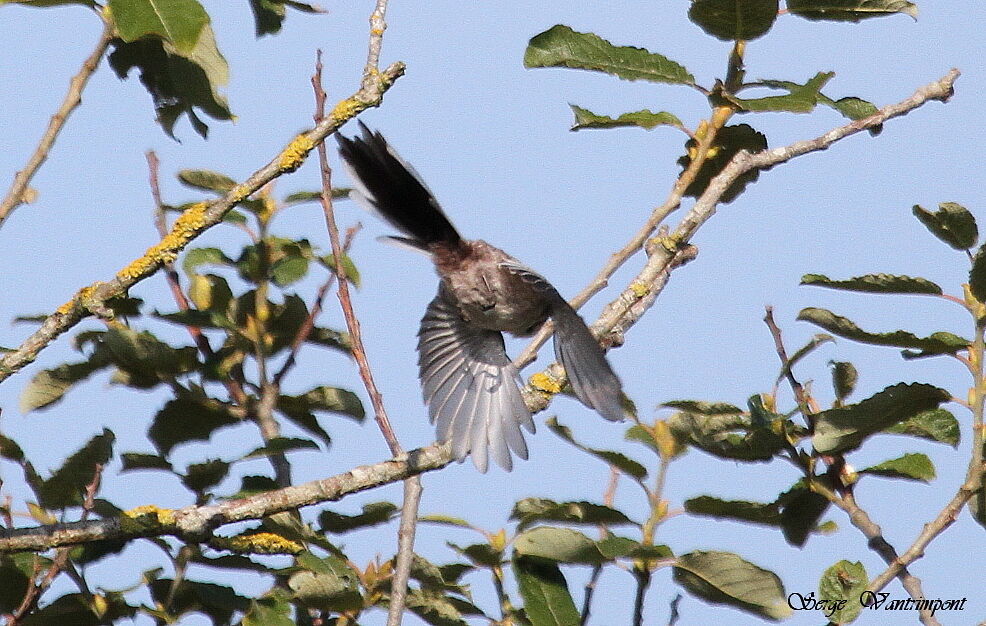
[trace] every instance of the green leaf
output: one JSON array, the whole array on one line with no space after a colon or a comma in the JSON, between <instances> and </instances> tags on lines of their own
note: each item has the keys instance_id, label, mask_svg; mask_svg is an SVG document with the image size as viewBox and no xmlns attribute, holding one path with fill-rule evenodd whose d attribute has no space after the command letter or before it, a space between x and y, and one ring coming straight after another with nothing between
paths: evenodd
<instances>
[{"instance_id":1,"label":"green leaf","mask_svg":"<svg viewBox=\"0 0 986 626\"><path fill-rule=\"evenodd\" d=\"M344 275L348 281L358 289L361 285L361 279L360 274L353 261L348 255L344 254L342 258L342 267ZM335 273L336 267L335 258L333 254L328 254L319 258L319 262L329 270Z\"/></svg>"},{"instance_id":2,"label":"green leaf","mask_svg":"<svg viewBox=\"0 0 986 626\"><path fill-rule=\"evenodd\" d=\"M235 180L223 174L209 170L201 170L185 169L179 171L176 175L177 179L184 185L191 188L206 191L212 191L220 194L224 194L233 189L237 184Z\"/></svg>"},{"instance_id":3,"label":"green leaf","mask_svg":"<svg viewBox=\"0 0 986 626\"><path fill-rule=\"evenodd\" d=\"M764 503L745 501L736 501L724 500L710 496L701 496L684 501L684 508L689 514L721 519L725 519L768 526L780 526L781 522L780 510L777 503Z\"/></svg>"},{"instance_id":4,"label":"green leaf","mask_svg":"<svg viewBox=\"0 0 986 626\"><path fill-rule=\"evenodd\" d=\"M931 213L918 205L914 205L912 211L915 217L935 236L956 250L966 250L975 246L978 239L978 230L976 221L973 215L963 206L952 202L942 202L935 213Z\"/></svg>"},{"instance_id":5,"label":"green leaf","mask_svg":"<svg viewBox=\"0 0 986 626\"><path fill-rule=\"evenodd\" d=\"M778 11L778 0L693 0L688 15L689 19L709 35L725 41L743 40L747 41L757 39L768 32L776 19Z\"/></svg>"},{"instance_id":6,"label":"green leaf","mask_svg":"<svg viewBox=\"0 0 986 626\"><path fill-rule=\"evenodd\" d=\"M870 102L857 97L844 97L837 100L833 100L819 93L819 102L837 111L844 117L853 121L865 118L877 113L878 109L875 105ZM879 135L882 131L883 125L880 124L868 129L869 134L874 137Z\"/></svg>"},{"instance_id":7,"label":"green leaf","mask_svg":"<svg viewBox=\"0 0 986 626\"><path fill-rule=\"evenodd\" d=\"M856 386L858 379L858 373L854 365L850 362L833 361L829 363L832 367L832 383L835 394L839 402L844 402L847 397L852 394Z\"/></svg>"},{"instance_id":8,"label":"green leaf","mask_svg":"<svg viewBox=\"0 0 986 626\"><path fill-rule=\"evenodd\" d=\"M319 450L319 445L310 439L302 438L276 437L267 441L265 445L257 448L243 456L241 460L267 457L276 454L282 454L288 452L300 450Z\"/></svg>"},{"instance_id":9,"label":"green leaf","mask_svg":"<svg viewBox=\"0 0 986 626\"><path fill-rule=\"evenodd\" d=\"M581 450L604 461L625 474L639 481L647 477L647 470L643 465L621 453L613 451L596 449L585 446L575 440L570 429L559 422L555 416L547 420L547 425L551 431L569 443Z\"/></svg>"},{"instance_id":10,"label":"green leaf","mask_svg":"<svg viewBox=\"0 0 986 626\"><path fill-rule=\"evenodd\" d=\"M934 479L936 475L934 465L926 455L919 453L909 453L895 459L888 460L860 471L859 474L868 474L890 478L896 478L919 481L927 483Z\"/></svg>"},{"instance_id":11,"label":"green leaf","mask_svg":"<svg viewBox=\"0 0 986 626\"><path fill-rule=\"evenodd\" d=\"M672 415L666 422L675 436L702 450L720 458L754 462L762 462L772 460L774 455L785 447L785 440L770 428L770 424L754 425L748 415L704 415L687 412L679 412Z\"/></svg>"},{"instance_id":12,"label":"green leaf","mask_svg":"<svg viewBox=\"0 0 986 626\"><path fill-rule=\"evenodd\" d=\"M217 459L213 459L205 462L189 465L184 476L182 478L182 483L189 489L200 494L222 482L229 474L230 463Z\"/></svg>"},{"instance_id":13,"label":"green leaf","mask_svg":"<svg viewBox=\"0 0 986 626\"><path fill-rule=\"evenodd\" d=\"M920 356L928 356L942 354L952 354L967 347L971 342L949 332L937 332L925 338L920 338L909 332L901 330L884 333L872 333L863 330L850 320L825 309L810 307L802 310L797 317L798 320L810 322L842 337L863 343L874 345L891 346L920 350Z\"/></svg>"},{"instance_id":14,"label":"green leaf","mask_svg":"<svg viewBox=\"0 0 986 626\"><path fill-rule=\"evenodd\" d=\"M801 279L800 285L810 285L848 291L872 293L897 294L924 294L941 295L943 292L940 286L925 278L884 274L869 274L851 278L847 280L834 280L819 274L806 274Z\"/></svg>"},{"instance_id":15,"label":"green leaf","mask_svg":"<svg viewBox=\"0 0 986 626\"><path fill-rule=\"evenodd\" d=\"M768 146L766 137L747 124L724 126L719 130L707 157L692 183L686 188L685 195L698 198L705 192L711 180L723 170L737 153L744 150L753 154L766 150ZM759 170L753 170L738 177L721 196L720 201L726 203L733 201L747 186L759 179ZM686 153L676 161L684 169L688 168L699 145L694 138L686 142Z\"/></svg>"},{"instance_id":16,"label":"green leaf","mask_svg":"<svg viewBox=\"0 0 986 626\"><path fill-rule=\"evenodd\" d=\"M184 579L178 583L166 578L157 578L148 584L153 601L163 606L170 599L168 615L173 617L193 612L202 613L209 617L214 624L229 624L234 613L247 611L251 603L249 599L239 595L229 586Z\"/></svg>"},{"instance_id":17,"label":"green leaf","mask_svg":"<svg viewBox=\"0 0 986 626\"><path fill-rule=\"evenodd\" d=\"M216 320L216 324L222 324L221 320L225 318L225 314L233 297L232 291L224 278L213 274L192 274L188 290L189 298L198 310L211 312L210 320Z\"/></svg>"},{"instance_id":18,"label":"green leaf","mask_svg":"<svg viewBox=\"0 0 986 626\"><path fill-rule=\"evenodd\" d=\"M979 302L986 302L986 242L977 252L974 257L969 276L969 287L972 294Z\"/></svg>"},{"instance_id":19,"label":"green leaf","mask_svg":"<svg viewBox=\"0 0 986 626\"><path fill-rule=\"evenodd\" d=\"M917 19L917 7L914 3L904 0L787 0L788 13L813 21L821 20L858 22L865 19L902 13Z\"/></svg>"},{"instance_id":20,"label":"green leaf","mask_svg":"<svg viewBox=\"0 0 986 626\"><path fill-rule=\"evenodd\" d=\"M473 544L468 546L462 547L447 541L447 545L456 552L469 559L474 565L485 568L495 568L501 566L503 559L503 552L495 549L488 543Z\"/></svg>"},{"instance_id":21,"label":"green leaf","mask_svg":"<svg viewBox=\"0 0 986 626\"><path fill-rule=\"evenodd\" d=\"M34 375L31 380L21 393L19 401L19 408L22 413L26 413L53 405L62 399L67 391L73 386L109 364L103 359L93 359L88 361L73 363L66 363L54 368L41 371Z\"/></svg>"},{"instance_id":22,"label":"green leaf","mask_svg":"<svg viewBox=\"0 0 986 626\"><path fill-rule=\"evenodd\" d=\"M38 493L39 503L44 509L58 509L82 505L87 487L93 482L98 466L104 466L112 456L113 447L115 436L112 431L104 428L101 434L93 437L76 452L67 459L59 469L55 471L49 479L45 480Z\"/></svg>"},{"instance_id":23,"label":"green leaf","mask_svg":"<svg viewBox=\"0 0 986 626\"><path fill-rule=\"evenodd\" d=\"M666 125L682 127L682 122L674 115L664 111L655 113L649 110L643 110L621 114L617 119L603 115L599 115L577 105L569 104L575 117L571 130L576 131L582 129L622 127L633 126L651 130L657 126Z\"/></svg>"},{"instance_id":24,"label":"green leaf","mask_svg":"<svg viewBox=\"0 0 986 626\"><path fill-rule=\"evenodd\" d=\"M513 559L513 568L520 593L524 601L525 614L533 626L569 626L580 623L580 616L569 591L565 578L558 566L552 563L521 557Z\"/></svg>"},{"instance_id":25,"label":"green leaf","mask_svg":"<svg viewBox=\"0 0 986 626\"><path fill-rule=\"evenodd\" d=\"M284 4L275 0L250 0L251 8L254 14L255 26L255 33L258 38L265 35L274 34L280 31L286 13Z\"/></svg>"},{"instance_id":26,"label":"green leaf","mask_svg":"<svg viewBox=\"0 0 986 626\"><path fill-rule=\"evenodd\" d=\"M468 626L452 597L436 591L410 588L407 595L407 608L431 626Z\"/></svg>"},{"instance_id":27,"label":"green leaf","mask_svg":"<svg viewBox=\"0 0 986 626\"><path fill-rule=\"evenodd\" d=\"M930 385L917 383L909 384L900 383L889 387L856 404L827 410L816 414L812 443L816 451L822 454L833 454L854 449L860 446L867 437L926 411L937 408L939 404L950 401L951 396L946 390Z\"/></svg>"},{"instance_id":28,"label":"green leaf","mask_svg":"<svg viewBox=\"0 0 986 626\"><path fill-rule=\"evenodd\" d=\"M116 30L123 41L130 43L149 35L153 35L173 45L178 53L187 56L192 52L209 21L209 16L197 0L107 0Z\"/></svg>"},{"instance_id":29,"label":"green leaf","mask_svg":"<svg viewBox=\"0 0 986 626\"><path fill-rule=\"evenodd\" d=\"M520 500L514 506L510 516L511 520L518 520L518 530L523 530L538 522L545 521L561 522L571 524L612 525L637 525L621 511L609 507L582 501L578 502L556 502L552 500L531 497Z\"/></svg>"},{"instance_id":30,"label":"green leaf","mask_svg":"<svg viewBox=\"0 0 986 626\"><path fill-rule=\"evenodd\" d=\"M283 198L282 205L287 206L310 202L320 202L322 195L322 191L302 191L289 194ZM333 187L331 191L331 197L334 199L348 199L352 189L347 187Z\"/></svg>"},{"instance_id":31,"label":"green leaf","mask_svg":"<svg viewBox=\"0 0 986 626\"><path fill-rule=\"evenodd\" d=\"M863 609L860 599L868 584L868 577L864 566L859 562L852 562L841 560L825 570L819 581L819 598L827 603L832 609L825 611L824 615L832 624L847 624L855 620Z\"/></svg>"},{"instance_id":32,"label":"green leaf","mask_svg":"<svg viewBox=\"0 0 986 626\"><path fill-rule=\"evenodd\" d=\"M515 554L524 557L533 557L561 563L571 563L597 565L612 560L602 553L596 543L584 534L573 529L539 526L519 533L513 542Z\"/></svg>"},{"instance_id":33,"label":"green leaf","mask_svg":"<svg viewBox=\"0 0 986 626\"><path fill-rule=\"evenodd\" d=\"M721 415L738 415L743 413L743 410L729 403L723 403L688 400L678 400L662 403L660 406L664 408L671 408L694 414L710 416Z\"/></svg>"},{"instance_id":34,"label":"green leaf","mask_svg":"<svg viewBox=\"0 0 986 626\"><path fill-rule=\"evenodd\" d=\"M216 120L231 120L232 115L225 98L218 91L228 80L228 65L216 46L215 37L211 27L206 23L191 50L183 53L167 42L156 38L141 38L129 43L118 39L113 41L114 50L109 56L110 65L121 80L135 67L140 70L140 80L152 97L158 122L169 136L174 138L174 126L181 115L186 114L195 131L204 138L208 135L208 127L198 116L197 109Z\"/></svg>"},{"instance_id":35,"label":"green leaf","mask_svg":"<svg viewBox=\"0 0 986 626\"><path fill-rule=\"evenodd\" d=\"M229 498L232 499L243 498L273 490L278 489L278 486L275 480L269 477L265 476L248 475L242 477L240 490Z\"/></svg>"},{"instance_id":36,"label":"green leaf","mask_svg":"<svg viewBox=\"0 0 986 626\"><path fill-rule=\"evenodd\" d=\"M295 626L295 622L291 618L291 603L279 594L270 595L251 600L250 607L243 616L241 626Z\"/></svg>"},{"instance_id":37,"label":"green leaf","mask_svg":"<svg viewBox=\"0 0 986 626\"><path fill-rule=\"evenodd\" d=\"M290 408L302 407L306 411L321 411L337 413L350 417L361 423L365 417L365 413L362 403L357 395L350 391L336 387L318 386L298 396L281 396L278 403L278 408L288 414Z\"/></svg>"},{"instance_id":38,"label":"green leaf","mask_svg":"<svg viewBox=\"0 0 986 626\"><path fill-rule=\"evenodd\" d=\"M0 433L0 458L4 458L19 464L23 463L25 459L23 451L19 445L12 439L7 437Z\"/></svg>"},{"instance_id":39,"label":"green leaf","mask_svg":"<svg viewBox=\"0 0 986 626\"><path fill-rule=\"evenodd\" d=\"M142 453L122 453L121 458L122 464L121 473L129 471L148 470L163 470L173 472L174 470L170 462L162 456L158 455Z\"/></svg>"},{"instance_id":40,"label":"green leaf","mask_svg":"<svg viewBox=\"0 0 986 626\"><path fill-rule=\"evenodd\" d=\"M555 25L550 29L539 34L531 39L524 55L524 66L528 68L553 67L567 67L608 73L625 80L647 80L652 82L689 85L694 84L694 78L683 66L662 56L640 48L625 46L616 46L595 34L578 32L565 25Z\"/></svg>"},{"instance_id":41,"label":"green leaf","mask_svg":"<svg viewBox=\"0 0 986 626\"><path fill-rule=\"evenodd\" d=\"M767 619L777 621L788 617L792 612L787 603L783 585L776 575L751 563L732 553L711 551L695 551L678 557L673 570L673 579L692 594L708 602L729 605Z\"/></svg>"},{"instance_id":42,"label":"green leaf","mask_svg":"<svg viewBox=\"0 0 986 626\"><path fill-rule=\"evenodd\" d=\"M29 587L32 583L32 578L34 574L32 565L33 555L29 552L9 555L0 555L0 579L3 583L0 587L0 614L12 614L21 604Z\"/></svg>"},{"instance_id":43,"label":"green leaf","mask_svg":"<svg viewBox=\"0 0 986 626\"><path fill-rule=\"evenodd\" d=\"M830 503L825 497L808 488L803 480L799 480L787 491L780 495L776 501L781 510L780 525L786 541L796 547L803 547L811 533L824 532L819 525L820 518L828 508Z\"/></svg>"},{"instance_id":44,"label":"green leaf","mask_svg":"<svg viewBox=\"0 0 986 626\"><path fill-rule=\"evenodd\" d=\"M467 521L461 518L443 514L430 514L419 516L417 521L462 528L466 528L475 530L475 527Z\"/></svg>"},{"instance_id":45,"label":"green leaf","mask_svg":"<svg viewBox=\"0 0 986 626\"><path fill-rule=\"evenodd\" d=\"M340 534L357 529L375 526L386 523L392 520L399 509L392 503L384 501L362 504L362 513L355 515L348 515L328 510L323 510L318 517L321 532Z\"/></svg>"},{"instance_id":46,"label":"green leaf","mask_svg":"<svg viewBox=\"0 0 986 626\"><path fill-rule=\"evenodd\" d=\"M162 455L167 456L175 446L195 440L208 441L215 430L239 424L240 420L230 414L223 405L214 400L192 396L171 399L155 416L152 424L148 431L148 436L157 449Z\"/></svg>"},{"instance_id":47,"label":"green leaf","mask_svg":"<svg viewBox=\"0 0 986 626\"><path fill-rule=\"evenodd\" d=\"M960 431L958 420L948 411L941 408L923 412L884 430L884 432L894 434L902 434L947 444L956 449L960 441Z\"/></svg>"},{"instance_id":48,"label":"green leaf","mask_svg":"<svg viewBox=\"0 0 986 626\"><path fill-rule=\"evenodd\" d=\"M198 353L194 347L175 348L161 341L148 331L137 332L128 328L112 328L103 335L103 343L108 351L110 360L120 371L113 381L140 389L149 389L159 384L173 381L175 378L196 370L198 366Z\"/></svg>"},{"instance_id":49,"label":"green leaf","mask_svg":"<svg viewBox=\"0 0 986 626\"><path fill-rule=\"evenodd\" d=\"M285 287L300 280L307 274L310 262L307 258L300 256L286 256L272 263L270 270L273 281L278 287Z\"/></svg>"},{"instance_id":50,"label":"green leaf","mask_svg":"<svg viewBox=\"0 0 986 626\"><path fill-rule=\"evenodd\" d=\"M192 248L185 253L183 263L183 269L189 275L195 274L197 269L203 265L233 266L234 262L223 251L218 248L206 247L208 248Z\"/></svg>"},{"instance_id":51,"label":"green leaf","mask_svg":"<svg viewBox=\"0 0 986 626\"><path fill-rule=\"evenodd\" d=\"M309 554L299 556L296 560L299 566L305 568L288 578L288 586L294 593L294 598L308 607L329 611L349 611L362 607L362 597L359 592L357 575L341 558L331 555L320 559Z\"/></svg>"},{"instance_id":52,"label":"green leaf","mask_svg":"<svg viewBox=\"0 0 986 626\"><path fill-rule=\"evenodd\" d=\"M786 81L762 81L765 87L788 90L787 95L761 97L749 99L737 97L727 93L722 94L727 100L737 106L741 111L752 112L782 112L805 113L811 112L823 97L819 90L834 76L834 72L825 72L817 74L804 85Z\"/></svg>"}]
</instances>

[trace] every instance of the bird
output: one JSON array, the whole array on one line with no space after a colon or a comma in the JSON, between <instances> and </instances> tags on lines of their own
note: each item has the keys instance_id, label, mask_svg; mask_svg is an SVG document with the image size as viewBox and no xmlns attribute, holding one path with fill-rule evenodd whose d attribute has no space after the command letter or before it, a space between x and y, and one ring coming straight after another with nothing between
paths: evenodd
<instances>
[{"instance_id":1,"label":"bird","mask_svg":"<svg viewBox=\"0 0 986 626\"><path fill-rule=\"evenodd\" d=\"M612 422L624 419L622 385L586 323L544 276L484 240L466 240L461 236L416 171L398 155L379 131L373 132L360 121L361 135L348 138L336 132L340 156L354 186L349 196L366 210L378 215L402 234L386 238L431 256L440 279L437 294L428 305L418 331L418 365L423 397L440 443L450 443L454 458L461 463L470 454L476 469L485 474L490 457L507 472L513 468L512 454L526 461L529 452L521 427L534 434L535 424L521 394L522 379L505 350L503 331L520 337L532 335L549 317L554 323L554 351L578 400Z\"/></svg>"}]
</instances>

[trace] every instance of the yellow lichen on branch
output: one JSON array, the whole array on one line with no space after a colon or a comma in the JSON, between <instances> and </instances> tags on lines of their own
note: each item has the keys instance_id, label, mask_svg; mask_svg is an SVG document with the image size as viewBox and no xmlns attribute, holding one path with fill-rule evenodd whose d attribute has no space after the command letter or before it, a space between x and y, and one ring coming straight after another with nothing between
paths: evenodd
<instances>
[{"instance_id":1,"label":"yellow lichen on branch","mask_svg":"<svg viewBox=\"0 0 986 626\"><path fill-rule=\"evenodd\" d=\"M291 172L296 170L304 161L308 154L315 146L314 142L305 134L298 134L282 151L278 159L278 167L283 172Z\"/></svg>"},{"instance_id":2,"label":"yellow lichen on branch","mask_svg":"<svg viewBox=\"0 0 986 626\"><path fill-rule=\"evenodd\" d=\"M202 202L194 205L183 212L174 222L169 232L161 241L147 249L143 255L139 257L117 272L116 276L122 280L133 280L149 274L156 270L161 264L170 263L177 259L178 254L207 224L205 213L209 203Z\"/></svg>"},{"instance_id":3,"label":"yellow lichen on branch","mask_svg":"<svg viewBox=\"0 0 986 626\"><path fill-rule=\"evenodd\" d=\"M142 505L121 513L120 526L123 531L129 534L135 534L147 531L155 531L165 527L174 526L176 520L172 509L165 509L152 505Z\"/></svg>"},{"instance_id":4,"label":"yellow lichen on branch","mask_svg":"<svg viewBox=\"0 0 986 626\"><path fill-rule=\"evenodd\" d=\"M556 380L545 373L540 372L531 376L528 383L535 389L544 393L551 395L559 393L561 390L561 386Z\"/></svg>"},{"instance_id":5,"label":"yellow lichen on branch","mask_svg":"<svg viewBox=\"0 0 986 626\"><path fill-rule=\"evenodd\" d=\"M266 554L297 554L305 550L304 546L274 533L261 532L243 534L231 537L216 537L209 542L211 547L241 553Z\"/></svg>"}]
</instances>

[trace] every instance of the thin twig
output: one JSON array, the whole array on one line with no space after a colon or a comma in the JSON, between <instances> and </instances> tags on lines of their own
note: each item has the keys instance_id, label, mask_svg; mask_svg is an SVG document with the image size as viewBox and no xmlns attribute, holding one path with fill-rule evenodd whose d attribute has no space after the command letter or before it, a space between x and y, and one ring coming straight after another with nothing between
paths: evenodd
<instances>
[{"instance_id":1,"label":"thin twig","mask_svg":"<svg viewBox=\"0 0 986 626\"><path fill-rule=\"evenodd\" d=\"M790 385L799 409L810 428L814 428L814 412L811 408L809 398L806 394L804 388L794 375L783 341L781 330L777 325L773 316L773 307L768 305L765 309L764 321L769 329L775 344L775 349L786 377Z\"/></svg>"},{"instance_id":2,"label":"thin twig","mask_svg":"<svg viewBox=\"0 0 986 626\"><path fill-rule=\"evenodd\" d=\"M380 392L375 383L361 338L360 324L353 307L343 266L343 253L333 209L331 188L331 171L329 167L326 149L323 142L317 148L320 165L322 184L321 202L329 235L338 281L337 293L350 336L351 351L374 410L375 420L393 455L399 457L404 453L389 422ZM420 478L413 476L405 480L404 491L398 535L398 551L392 580L387 622L387 626L400 626L406 602L408 584L413 557L413 545L422 490ZM312 82L316 101L315 122L319 123L323 114L326 95L322 87L322 74L321 52L319 50ZM385 0L380 0L373 15L379 14L379 34L382 35L383 13L386 6ZM371 31L371 62L375 63L379 50L373 51L373 38L375 31Z\"/></svg>"},{"instance_id":3,"label":"thin twig","mask_svg":"<svg viewBox=\"0 0 986 626\"><path fill-rule=\"evenodd\" d=\"M40 167L46 160L55 141L70 115L81 102L81 95L88 81L97 68L110 43L114 36L114 28L111 21L105 20L102 32L96 46L83 63L79 71L70 79L68 91L62 103L51 119L36 148L23 169L17 172L10 188L6 195L0 202L0 228L16 208L27 201L28 185Z\"/></svg>"}]
</instances>

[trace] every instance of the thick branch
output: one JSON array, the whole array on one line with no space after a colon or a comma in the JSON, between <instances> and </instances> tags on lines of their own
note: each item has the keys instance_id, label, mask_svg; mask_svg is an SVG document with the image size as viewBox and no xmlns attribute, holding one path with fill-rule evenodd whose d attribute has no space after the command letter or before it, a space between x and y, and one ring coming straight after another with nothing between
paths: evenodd
<instances>
[{"instance_id":1,"label":"thick branch","mask_svg":"<svg viewBox=\"0 0 986 626\"><path fill-rule=\"evenodd\" d=\"M13 529L0 529L0 552L41 551L56 547L81 544L93 541L110 539L119 540L169 535L195 542L209 539L213 530L226 524L259 519L277 513L315 504L340 500L348 495L406 479L411 476L440 469L453 461L450 447L435 444L408 452L406 457L357 467L347 472L324 479L207 506L190 506L174 510L143 507L122 514L117 518Z\"/></svg>"},{"instance_id":2,"label":"thick branch","mask_svg":"<svg viewBox=\"0 0 986 626\"><path fill-rule=\"evenodd\" d=\"M46 129L33 153L24 168L17 172L10 188L6 195L0 202L0 228L15 208L28 201L26 195L30 181L47 158L56 139L71 114L81 102L81 95L88 81L97 68L114 34L112 22L106 21L99 39L94 49L83 63L78 73L71 78L66 96L58 109L52 116Z\"/></svg>"},{"instance_id":3,"label":"thick branch","mask_svg":"<svg viewBox=\"0 0 986 626\"><path fill-rule=\"evenodd\" d=\"M404 65L398 61L382 71L374 72L372 80L368 81L352 96L339 102L327 116L313 129L298 135L272 160L220 198L193 206L176 219L167 236L121 270L110 281L94 283L83 288L47 318L19 347L0 358L0 382L34 361L38 354L56 338L73 327L91 312L104 312L106 300L124 295L130 287L155 273L163 264L174 260L179 252L204 231L221 222L225 214L237 204L274 179L299 167L313 149L343 124L367 108L379 105L385 92L404 71Z\"/></svg>"}]
</instances>

